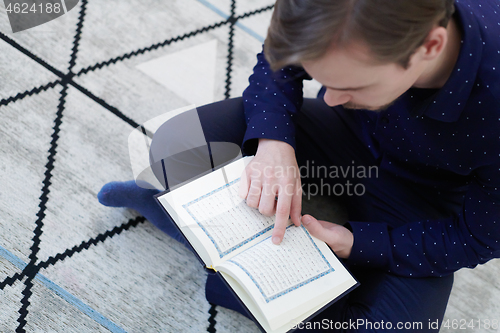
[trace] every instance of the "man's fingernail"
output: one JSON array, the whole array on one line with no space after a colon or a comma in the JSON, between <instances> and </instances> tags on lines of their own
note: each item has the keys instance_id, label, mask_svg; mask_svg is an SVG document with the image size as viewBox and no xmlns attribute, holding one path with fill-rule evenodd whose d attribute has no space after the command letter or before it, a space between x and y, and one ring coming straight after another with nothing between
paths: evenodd
<instances>
[{"instance_id":1,"label":"man's fingernail","mask_svg":"<svg viewBox=\"0 0 500 333\"><path fill-rule=\"evenodd\" d=\"M280 238L275 236L275 237L272 238L272 242L276 245L279 245L280 243Z\"/></svg>"},{"instance_id":2,"label":"man's fingernail","mask_svg":"<svg viewBox=\"0 0 500 333\"><path fill-rule=\"evenodd\" d=\"M311 224L310 223L312 220L310 216L303 216L302 219L302 223L305 225Z\"/></svg>"}]
</instances>

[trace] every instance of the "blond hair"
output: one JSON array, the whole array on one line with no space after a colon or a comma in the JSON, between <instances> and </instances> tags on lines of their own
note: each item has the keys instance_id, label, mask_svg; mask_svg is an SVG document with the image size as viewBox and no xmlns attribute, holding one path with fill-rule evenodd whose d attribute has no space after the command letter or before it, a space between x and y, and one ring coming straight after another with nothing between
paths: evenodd
<instances>
[{"instance_id":1,"label":"blond hair","mask_svg":"<svg viewBox=\"0 0 500 333\"><path fill-rule=\"evenodd\" d=\"M446 27L455 9L453 0L277 0L264 47L266 58L274 71L289 65L299 65L303 61L320 59L332 45L340 46L350 41L357 40L365 42L373 53L376 60L383 63L397 63L406 68L412 55L425 41L429 33L436 24Z\"/></svg>"}]
</instances>

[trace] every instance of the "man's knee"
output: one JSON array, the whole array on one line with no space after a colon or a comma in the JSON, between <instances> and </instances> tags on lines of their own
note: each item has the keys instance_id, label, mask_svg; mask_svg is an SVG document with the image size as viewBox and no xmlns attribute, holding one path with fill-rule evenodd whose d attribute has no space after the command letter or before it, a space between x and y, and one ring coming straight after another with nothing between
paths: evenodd
<instances>
[{"instance_id":1,"label":"man's knee","mask_svg":"<svg viewBox=\"0 0 500 333\"><path fill-rule=\"evenodd\" d=\"M170 119L160 126L154 135L150 149L150 162L152 170L156 177L165 188L172 188L209 172L241 156L240 145L245 130L245 126L241 99L234 99L211 104L184 112Z\"/></svg>"}]
</instances>

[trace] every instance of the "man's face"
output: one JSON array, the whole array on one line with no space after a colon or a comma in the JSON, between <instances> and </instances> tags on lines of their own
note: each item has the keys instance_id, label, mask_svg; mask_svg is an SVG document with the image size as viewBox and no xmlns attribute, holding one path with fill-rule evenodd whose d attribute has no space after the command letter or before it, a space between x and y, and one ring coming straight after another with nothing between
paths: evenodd
<instances>
[{"instance_id":1,"label":"man's face","mask_svg":"<svg viewBox=\"0 0 500 333\"><path fill-rule=\"evenodd\" d=\"M353 43L347 47L329 50L326 55L315 61L302 61L302 65L308 74L327 88L324 98L327 105L332 106L342 105L346 108L353 109L364 109L376 111L382 111L392 104L396 99L413 86L423 71L423 64L412 57L409 68L405 69L396 63L384 64L376 63L367 47L360 43Z\"/></svg>"}]
</instances>

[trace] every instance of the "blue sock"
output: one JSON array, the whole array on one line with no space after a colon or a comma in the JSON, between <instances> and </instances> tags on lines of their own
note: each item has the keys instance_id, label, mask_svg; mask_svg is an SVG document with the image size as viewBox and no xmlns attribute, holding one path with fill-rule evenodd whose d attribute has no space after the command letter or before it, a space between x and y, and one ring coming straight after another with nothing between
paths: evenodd
<instances>
[{"instance_id":1,"label":"blue sock","mask_svg":"<svg viewBox=\"0 0 500 333\"><path fill-rule=\"evenodd\" d=\"M176 240L186 245L186 241L173 222L156 201L153 196L160 192L159 190L144 189L136 185L135 181L128 181L124 182L111 182L104 185L97 196L100 203L106 206L113 207L125 207L133 209L138 212L158 228Z\"/></svg>"}]
</instances>

